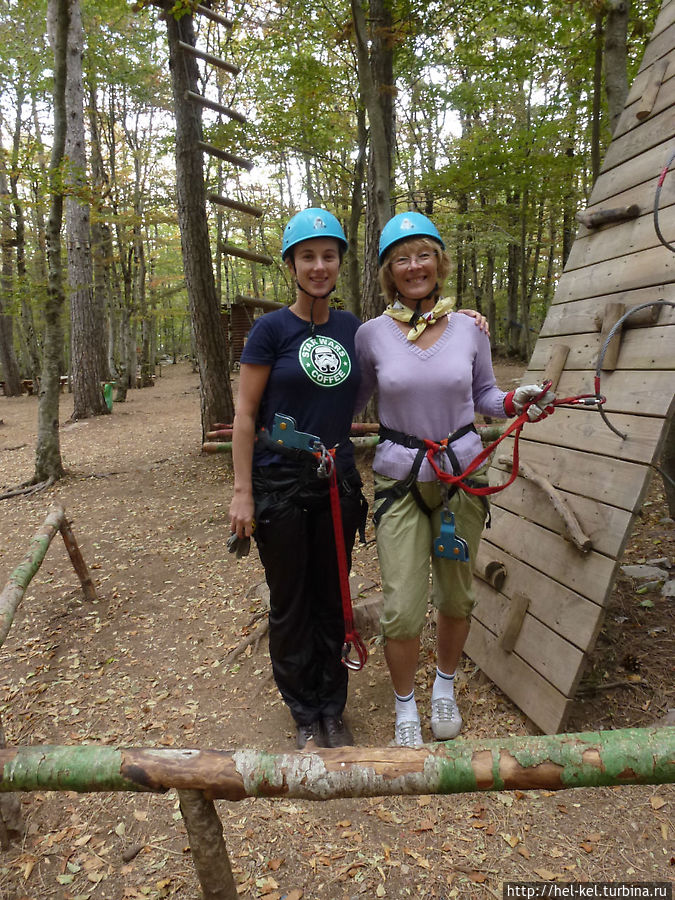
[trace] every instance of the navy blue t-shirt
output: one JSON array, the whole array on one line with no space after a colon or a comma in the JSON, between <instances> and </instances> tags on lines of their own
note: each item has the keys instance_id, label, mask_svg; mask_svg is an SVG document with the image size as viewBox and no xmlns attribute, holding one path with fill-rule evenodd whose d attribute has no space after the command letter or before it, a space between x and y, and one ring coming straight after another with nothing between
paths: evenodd
<instances>
[{"instance_id":1,"label":"navy blue t-shirt","mask_svg":"<svg viewBox=\"0 0 675 900\"><path fill-rule=\"evenodd\" d=\"M354 336L361 323L357 317L348 311L330 309L328 323L316 325L314 337L310 333L309 324L285 307L259 318L252 327L241 356L242 364L271 365L270 376L261 401L257 422L271 432L275 413L293 416L299 431L318 436L327 448L338 447L336 456L339 470L344 471L354 466L353 447L349 438L356 394L361 379L354 348ZM268 465L289 460L256 444L254 451L254 465Z\"/></svg>"}]
</instances>

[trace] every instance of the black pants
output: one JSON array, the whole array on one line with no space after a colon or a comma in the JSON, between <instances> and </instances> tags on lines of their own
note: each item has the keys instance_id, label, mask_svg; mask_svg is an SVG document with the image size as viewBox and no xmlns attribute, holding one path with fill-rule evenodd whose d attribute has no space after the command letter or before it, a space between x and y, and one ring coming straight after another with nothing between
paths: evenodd
<instances>
[{"instance_id":1,"label":"black pants","mask_svg":"<svg viewBox=\"0 0 675 900\"><path fill-rule=\"evenodd\" d=\"M270 466L256 469L253 476L256 516L255 537L270 591L269 646L274 678L281 694L297 724L310 724L323 716L340 716L346 703L348 672L340 660L344 639L344 624L328 480L316 478L314 465L303 470L295 466ZM355 469L341 478L340 492L344 539L349 567L356 531L364 524L367 510L358 473Z\"/></svg>"}]
</instances>

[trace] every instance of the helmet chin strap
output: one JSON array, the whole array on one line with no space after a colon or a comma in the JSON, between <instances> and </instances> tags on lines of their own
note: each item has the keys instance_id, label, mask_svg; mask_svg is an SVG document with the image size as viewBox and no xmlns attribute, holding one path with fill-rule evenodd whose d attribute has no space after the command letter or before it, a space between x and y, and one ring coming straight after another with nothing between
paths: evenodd
<instances>
[{"instance_id":1,"label":"helmet chin strap","mask_svg":"<svg viewBox=\"0 0 675 900\"><path fill-rule=\"evenodd\" d=\"M432 298L438 293L439 286L437 281L433 289L426 295L416 300L416 305L408 324L413 328L414 328L421 316L421 306L423 302ZM408 300L414 299L407 297L398 290L398 295Z\"/></svg>"},{"instance_id":2,"label":"helmet chin strap","mask_svg":"<svg viewBox=\"0 0 675 900\"><path fill-rule=\"evenodd\" d=\"M310 317L310 331L311 335L314 335L316 326L313 317L314 305L317 300L327 299L336 289L336 284L326 293L322 295L313 294L304 287L300 282L298 278L294 263L293 264L293 271L295 275L296 285L305 295L311 298Z\"/></svg>"}]
</instances>

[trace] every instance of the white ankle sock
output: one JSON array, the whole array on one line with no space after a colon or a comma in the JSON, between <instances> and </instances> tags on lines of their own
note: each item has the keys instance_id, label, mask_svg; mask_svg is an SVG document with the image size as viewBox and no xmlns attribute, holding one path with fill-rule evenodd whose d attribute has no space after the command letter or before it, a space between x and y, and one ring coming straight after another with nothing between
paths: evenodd
<instances>
[{"instance_id":1,"label":"white ankle sock","mask_svg":"<svg viewBox=\"0 0 675 900\"><path fill-rule=\"evenodd\" d=\"M432 690L432 701L438 698L443 697L454 699L454 686L455 672L450 675L442 672L438 667L436 677Z\"/></svg>"},{"instance_id":2,"label":"white ankle sock","mask_svg":"<svg viewBox=\"0 0 675 900\"><path fill-rule=\"evenodd\" d=\"M419 715L416 703L414 689L408 696L402 697L395 693L395 709L397 722L404 721L419 720Z\"/></svg>"}]
</instances>

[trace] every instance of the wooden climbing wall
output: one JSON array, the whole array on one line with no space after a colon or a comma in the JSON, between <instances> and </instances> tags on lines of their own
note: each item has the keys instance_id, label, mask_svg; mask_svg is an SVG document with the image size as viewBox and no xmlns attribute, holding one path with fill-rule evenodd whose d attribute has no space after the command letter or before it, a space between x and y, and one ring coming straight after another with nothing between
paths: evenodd
<instances>
[{"instance_id":1,"label":"wooden climbing wall","mask_svg":"<svg viewBox=\"0 0 675 900\"><path fill-rule=\"evenodd\" d=\"M615 435L595 411L561 408L543 422L524 428L520 458L558 490L593 545L586 553L573 546L552 503L540 487L520 475L511 487L493 497L492 528L485 531L475 566L478 598L466 653L546 734L562 730L589 655L596 641L623 552L662 451L668 417L673 415L675 384L675 308L662 305L656 322L642 326L628 318L622 330L615 370L602 372L601 393L607 397L606 416L626 438ZM540 382L563 359L557 389L559 397L593 392L596 366L604 338L601 325L616 303L631 307L661 299L675 302L675 254L659 242L652 217L658 179L675 148L675 0L664 3L590 199L588 213L638 205L637 217L592 229L581 225L522 383ZM660 198L659 223L664 239L675 244L675 171L666 178ZM492 483L504 482L508 468L499 458L512 453L512 441L502 443L489 473ZM485 574L489 563L503 563L507 576L494 588Z\"/></svg>"}]
</instances>

